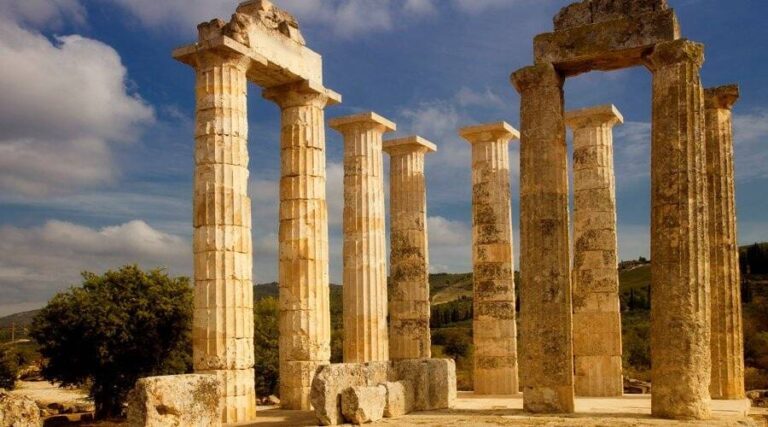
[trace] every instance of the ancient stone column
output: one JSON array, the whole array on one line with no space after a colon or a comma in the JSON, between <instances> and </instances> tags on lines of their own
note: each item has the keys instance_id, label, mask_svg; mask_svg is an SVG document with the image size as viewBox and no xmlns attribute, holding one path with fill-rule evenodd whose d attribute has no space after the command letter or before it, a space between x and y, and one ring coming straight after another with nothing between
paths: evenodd
<instances>
[{"instance_id":1,"label":"ancient stone column","mask_svg":"<svg viewBox=\"0 0 768 427\"><path fill-rule=\"evenodd\" d=\"M567 112L566 124L573 129L574 216L573 236L574 240L573 283L573 346L575 370L575 395L599 397L623 396L622 361L622 347L616 225L616 207L612 127L618 123L623 123L623 118L613 104Z\"/></svg>"},{"instance_id":2,"label":"ancient stone column","mask_svg":"<svg viewBox=\"0 0 768 427\"><path fill-rule=\"evenodd\" d=\"M700 68L703 62L703 46L684 39L658 44L647 58L647 63L653 74L653 124L651 158L651 256L652 260L651 311L652 413L656 417L702 419L710 416L709 382L711 374L709 272L709 253L704 108L703 92L700 79Z\"/></svg>"},{"instance_id":3,"label":"ancient stone column","mask_svg":"<svg viewBox=\"0 0 768 427\"><path fill-rule=\"evenodd\" d=\"M310 410L309 396L311 384L316 368L330 361L330 330L328 252L328 226L326 192L326 175L324 107L339 101L340 97L332 91L303 82L264 90L264 97L277 103L281 109L281 167L279 223L279 318L280 390L281 408Z\"/></svg>"},{"instance_id":4,"label":"ancient stone column","mask_svg":"<svg viewBox=\"0 0 768 427\"><path fill-rule=\"evenodd\" d=\"M389 354L391 360L422 358L431 358L431 353L429 284L428 280L429 268L426 195L424 168L425 153L436 151L436 145L420 137L408 137L384 142L382 149L390 155L390 274L391 284L389 296Z\"/></svg>"},{"instance_id":5,"label":"ancient stone column","mask_svg":"<svg viewBox=\"0 0 768 427\"><path fill-rule=\"evenodd\" d=\"M194 282L193 362L196 373L216 374L221 384L222 423L230 423L254 420L256 413L254 377L251 203L247 193L248 173L246 73L248 60L240 56L206 51L198 53L196 72L196 96L195 163L193 220Z\"/></svg>"},{"instance_id":6,"label":"ancient stone column","mask_svg":"<svg viewBox=\"0 0 768 427\"><path fill-rule=\"evenodd\" d=\"M708 199L709 211L710 267L712 335L711 340L712 372L710 388L711 397L717 399L745 399L744 376L743 337L738 250L734 188L733 131L731 109L740 96L737 84L705 90Z\"/></svg>"},{"instance_id":7,"label":"ancient stone column","mask_svg":"<svg viewBox=\"0 0 768 427\"><path fill-rule=\"evenodd\" d=\"M496 395L517 394L518 390L513 250L511 215L509 145L510 140L519 138L519 132L504 122L467 127L459 130L460 135L471 144L472 156L472 171L473 277L473 324L474 362L473 377L475 394Z\"/></svg>"},{"instance_id":8,"label":"ancient stone column","mask_svg":"<svg viewBox=\"0 0 768 427\"><path fill-rule=\"evenodd\" d=\"M375 113L371 112L333 119L330 123L331 127L343 134L344 140L343 282L344 363L361 363L375 361L385 361L389 359L387 319L387 285L385 211L382 145L382 134L396 130L395 124Z\"/></svg>"},{"instance_id":9,"label":"ancient stone column","mask_svg":"<svg viewBox=\"0 0 768 427\"><path fill-rule=\"evenodd\" d=\"M551 64L543 63L524 68L513 74L512 79L521 96L521 138L520 157L521 239L520 272L521 326L520 367L525 410L540 413L569 413L574 411L570 248L568 207L569 199L567 166L568 156L565 135L563 87L563 78Z\"/></svg>"}]
</instances>

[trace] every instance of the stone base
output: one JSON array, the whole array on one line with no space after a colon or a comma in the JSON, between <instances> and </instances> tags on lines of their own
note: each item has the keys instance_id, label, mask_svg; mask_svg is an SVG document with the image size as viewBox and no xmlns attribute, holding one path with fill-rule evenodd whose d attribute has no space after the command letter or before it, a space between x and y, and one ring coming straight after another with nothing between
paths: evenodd
<instances>
[{"instance_id":1,"label":"stone base","mask_svg":"<svg viewBox=\"0 0 768 427\"><path fill-rule=\"evenodd\" d=\"M327 365L319 368L312 383L312 391L310 397L317 419L321 425L336 425L344 422L341 409L341 395L350 388L363 386L372 387L398 381L402 387L407 389L391 403L404 399L411 400L396 404L402 409L391 408L390 414L405 412L406 408L418 411L451 408L456 398L456 385L455 362L451 359L409 359L405 360L384 362L374 362L362 364L337 364ZM386 392L381 399L384 407L388 397ZM395 391L395 387L389 387L385 389Z\"/></svg>"},{"instance_id":2,"label":"stone base","mask_svg":"<svg viewBox=\"0 0 768 427\"><path fill-rule=\"evenodd\" d=\"M134 427L221 426L221 403L219 397L219 390L220 384L215 375L177 375L141 378L128 396L128 425Z\"/></svg>"}]
</instances>

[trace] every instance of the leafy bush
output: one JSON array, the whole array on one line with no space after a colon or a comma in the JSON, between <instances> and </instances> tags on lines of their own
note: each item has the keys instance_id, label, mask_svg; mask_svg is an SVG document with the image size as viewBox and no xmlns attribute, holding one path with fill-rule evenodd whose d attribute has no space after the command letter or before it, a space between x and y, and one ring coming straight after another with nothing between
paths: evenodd
<instances>
[{"instance_id":1,"label":"leafy bush","mask_svg":"<svg viewBox=\"0 0 768 427\"><path fill-rule=\"evenodd\" d=\"M158 269L143 273L137 265L128 265L117 271L108 271L102 276L84 271L82 285L56 295L33 321L31 336L39 343L42 356L46 359L42 372L45 378L65 386L90 386L90 393L96 403L96 418L121 416L124 399L138 378L147 376L186 373L191 370L192 291L187 278L171 278L165 271Z\"/></svg>"},{"instance_id":2,"label":"leafy bush","mask_svg":"<svg viewBox=\"0 0 768 427\"><path fill-rule=\"evenodd\" d=\"M4 348L0 347L0 388L11 390L15 388L16 381L20 370L19 356L16 351L10 348Z\"/></svg>"}]
</instances>

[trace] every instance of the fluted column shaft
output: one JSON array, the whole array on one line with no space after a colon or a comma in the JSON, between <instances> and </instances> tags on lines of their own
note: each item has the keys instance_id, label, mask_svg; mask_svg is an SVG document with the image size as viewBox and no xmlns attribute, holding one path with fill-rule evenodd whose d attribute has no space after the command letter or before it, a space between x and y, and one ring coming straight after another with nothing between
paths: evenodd
<instances>
[{"instance_id":1,"label":"fluted column shaft","mask_svg":"<svg viewBox=\"0 0 768 427\"><path fill-rule=\"evenodd\" d=\"M524 408L528 411L542 413L569 413L574 411L570 248L568 206L569 202L567 169L568 153L565 138L563 80L551 64L544 63L521 69L513 74L514 83L521 96L521 141L520 156L521 190L521 253L520 258L521 282L521 338L520 367L524 398Z\"/></svg>"},{"instance_id":2,"label":"fluted column shaft","mask_svg":"<svg viewBox=\"0 0 768 427\"><path fill-rule=\"evenodd\" d=\"M251 207L247 192L248 176L246 74L247 61L240 57L219 56L209 53L200 53L196 70L196 105L194 201L194 283L193 365L196 372L217 375L221 384L222 422L229 423L253 420L256 410L254 379Z\"/></svg>"},{"instance_id":3,"label":"fluted column shaft","mask_svg":"<svg viewBox=\"0 0 768 427\"><path fill-rule=\"evenodd\" d=\"M265 97L276 102L281 108L281 166L279 224L279 330L280 386L281 408L310 410L309 396L312 380L317 367L330 362L330 337L328 227L326 192L326 168L324 110L329 98L324 92L313 90L297 84L268 89L264 93Z\"/></svg>"},{"instance_id":4,"label":"fluted column shaft","mask_svg":"<svg viewBox=\"0 0 768 427\"><path fill-rule=\"evenodd\" d=\"M385 214L382 144L382 134L387 131L394 130L394 125L374 113L366 113L359 115L334 119L329 125L344 135L343 283L344 363L361 363L375 361L385 361L389 359L387 319L387 290Z\"/></svg>"},{"instance_id":5,"label":"fluted column shaft","mask_svg":"<svg viewBox=\"0 0 768 427\"><path fill-rule=\"evenodd\" d=\"M574 225L573 229L574 247L573 278L573 344L575 371L575 395L600 397L619 396L623 395L621 317L620 313L616 221L616 208L613 151L613 126L623 120L615 107L609 105L568 112L565 121L573 129L574 135L573 169L574 173Z\"/></svg>"},{"instance_id":6,"label":"fluted column shaft","mask_svg":"<svg viewBox=\"0 0 768 427\"><path fill-rule=\"evenodd\" d=\"M711 397L717 399L745 399L744 376L743 335L735 201L732 108L739 96L739 86L731 85L705 90L707 166L710 253L711 315L712 334L711 339L712 373L710 388Z\"/></svg>"},{"instance_id":7,"label":"fluted column shaft","mask_svg":"<svg viewBox=\"0 0 768 427\"><path fill-rule=\"evenodd\" d=\"M461 129L459 134L472 145L472 187L473 261L473 291L474 393L479 394L505 395L518 393L518 387L513 250L510 189L509 140L520 136L518 132L506 123L475 126Z\"/></svg>"},{"instance_id":8,"label":"fluted column shaft","mask_svg":"<svg viewBox=\"0 0 768 427\"><path fill-rule=\"evenodd\" d=\"M710 415L709 383L711 372L710 360L709 241L708 237L704 106L700 70L703 60L703 46L686 40L660 43L647 59L649 68L653 71L653 123L651 161L651 256L652 260L651 311L652 414L658 417L703 419Z\"/></svg>"},{"instance_id":9,"label":"fluted column shaft","mask_svg":"<svg viewBox=\"0 0 768 427\"><path fill-rule=\"evenodd\" d=\"M414 139L410 145L405 139L384 142L384 149L390 156L390 274L391 286L389 296L389 355L391 360L423 358L431 358L429 271L429 262L425 170L425 153L436 150L434 145L420 139Z\"/></svg>"}]
</instances>

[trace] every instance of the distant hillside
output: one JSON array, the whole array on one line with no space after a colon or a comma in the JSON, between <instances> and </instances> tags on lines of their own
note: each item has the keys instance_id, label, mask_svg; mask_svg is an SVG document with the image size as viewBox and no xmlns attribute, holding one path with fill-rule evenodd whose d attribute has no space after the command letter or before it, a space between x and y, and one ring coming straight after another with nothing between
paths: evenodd
<instances>
[{"instance_id":1,"label":"distant hillside","mask_svg":"<svg viewBox=\"0 0 768 427\"><path fill-rule=\"evenodd\" d=\"M14 314L0 318L0 329L9 328L14 325L18 328L23 328L31 325L33 318L41 311L38 309Z\"/></svg>"}]
</instances>

